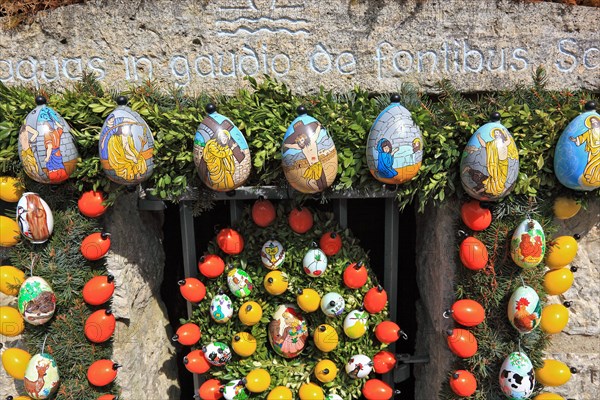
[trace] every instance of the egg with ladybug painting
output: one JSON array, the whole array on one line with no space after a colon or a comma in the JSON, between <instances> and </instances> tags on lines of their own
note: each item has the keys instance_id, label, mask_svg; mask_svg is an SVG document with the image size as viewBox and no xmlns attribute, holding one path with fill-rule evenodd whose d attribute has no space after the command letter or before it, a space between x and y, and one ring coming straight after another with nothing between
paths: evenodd
<instances>
[{"instance_id":1,"label":"egg with ladybug painting","mask_svg":"<svg viewBox=\"0 0 600 400\"><path fill-rule=\"evenodd\" d=\"M522 399L528 399L531 395L535 386L535 377L533 365L527 355L522 352L513 352L508 355L501 365L499 376L499 382L501 390L508 398L517 400Z\"/></svg>"},{"instance_id":2,"label":"egg with ladybug painting","mask_svg":"<svg viewBox=\"0 0 600 400\"><path fill-rule=\"evenodd\" d=\"M33 325L41 325L49 321L54 314L56 307L56 296L50 285L41 277L34 276L26 279L22 284L19 290L18 299L18 309L26 322Z\"/></svg>"},{"instance_id":3,"label":"egg with ladybug painting","mask_svg":"<svg viewBox=\"0 0 600 400\"><path fill-rule=\"evenodd\" d=\"M507 313L510 323L521 333L526 334L532 332L541 322L542 309L539 296L534 289L528 286L519 286L513 293L509 299Z\"/></svg>"},{"instance_id":4,"label":"egg with ladybug painting","mask_svg":"<svg viewBox=\"0 0 600 400\"><path fill-rule=\"evenodd\" d=\"M345 369L349 377L353 379L361 379L367 377L373 369L373 363L371 359L365 355L361 354L356 354L351 357L346 364Z\"/></svg>"},{"instance_id":5,"label":"egg with ladybug painting","mask_svg":"<svg viewBox=\"0 0 600 400\"><path fill-rule=\"evenodd\" d=\"M272 270L277 269L281 266L285 259L285 250L283 246L279 241L275 240L269 240L264 243L261 249L261 260L263 265L267 268Z\"/></svg>"},{"instance_id":6,"label":"egg with ladybug painting","mask_svg":"<svg viewBox=\"0 0 600 400\"><path fill-rule=\"evenodd\" d=\"M525 219L518 225L513 234L511 242L511 256L516 265L522 268L532 268L536 266L543 260L546 248L546 241L544 232L539 222L532 219Z\"/></svg>"},{"instance_id":7,"label":"egg with ladybug painting","mask_svg":"<svg viewBox=\"0 0 600 400\"><path fill-rule=\"evenodd\" d=\"M212 300L210 304L210 311L211 317L215 322L220 323L224 323L228 322L231 318L233 314L233 305L231 299L225 294L217 294Z\"/></svg>"},{"instance_id":8,"label":"egg with ladybug painting","mask_svg":"<svg viewBox=\"0 0 600 400\"><path fill-rule=\"evenodd\" d=\"M304 257L302 262L304 271L306 274L312 277L319 277L324 273L327 268L327 264L328 262L327 257L321 249L316 248L308 250Z\"/></svg>"},{"instance_id":9,"label":"egg with ladybug painting","mask_svg":"<svg viewBox=\"0 0 600 400\"><path fill-rule=\"evenodd\" d=\"M202 348L202 350L206 359L211 365L218 366L223 366L231 360L232 354L230 348L226 344L221 342L216 341L210 343Z\"/></svg>"},{"instance_id":10,"label":"egg with ladybug painting","mask_svg":"<svg viewBox=\"0 0 600 400\"><path fill-rule=\"evenodd\" d=\"M53 215L47 203L36 193L27 192L22 195L17 204L16 214L16 218L21 234L27 238L31 243L38 244L46 242L49 238L53 231L54 223Z\"/></svg>"},{"instance_id":11,"label":"egg with ladybug painting","mask_svg":"<svg viewBox=\"0 0 600 400\"><path fill-rule=\"evenodd\" d=\"M233 268L228 272L227 279L227 283L230 290L236 297L242 298L248 296L251 292L253 288L253 284L251 278L246 271L239 268Z\"/></svg>"}]
</instances>

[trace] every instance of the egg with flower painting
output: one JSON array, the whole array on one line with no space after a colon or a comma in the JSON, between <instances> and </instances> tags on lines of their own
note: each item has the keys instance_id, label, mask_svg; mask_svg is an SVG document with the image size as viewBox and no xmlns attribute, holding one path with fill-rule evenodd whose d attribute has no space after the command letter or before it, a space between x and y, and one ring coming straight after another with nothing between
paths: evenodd
<instances>
[{"instance_id":1,"label":"egg with flower painting","mask_svg":"<svg viewBox=\"0 0 600 400\"><path fill-rule=\"evenodd\" d=\"M545 234L539 222L533 219L524 219L514 231L511 242L511 256L514 262L522 268L532 268L538 265L542 260L545 254L546 246Z\"/></svg>"},{"instance_id":2,"label":"egg with flower painting","mask_svg":"<svg viewBox=\"0 0 600 400\"><path fill-rule=\"evenodd\" d=\"M265 242L261 249L261 261L265 267L271 270L278 269L285 260L285 251L282 244L276 240L269 240Z\"/></svg>"},{"instance_id":3,"label":"egg with flower painting","mask_svg":"<svg viewBox=\"0 0 600 400\"><path fill-rule=\"evenodd\" d=\"M541 322L542 309L539 297L535 290L528 286L519 286L513 293L509 299L507 313L510 323L521 333L526 334L532 332Z\"/></svg>"},{"instance_id":4,"label":"egg with flower painting","mask_svg":"<svg viewBox=\"0 0 600 400\"><path fill-rule=\"evenodd\" d=\"M366 333L368 326L368 319L369 313L361 309L357 309L352 311L344 318L343 328L344 332L349 338L353 339L357 339L361 337Z\"/></svg>"},{"instance_id":5,"label":"egg with flower painting","mask_svg":"<svg viewBox=\"0 0 600 400\"><path fill-rule=\"evenodd\" d=\"M41 277L34 276L26 279L22 284L19 290L18 299L18 309L25 321L33 325L41 325L49 321L54 314L56 307L56 296L51 286Z\"/></svg>"},{"instance_id":6,"label":"egg with flower painting","mask_svg":"<svg viewBox=\"0 0 600 400\"><path fill-rule=\"evenodd\" d=\"M501 365L499 376L499 382L501 390L508 398L516 400L527 399L531 396L535 386L535 376L533 366L530 360L526 354L522 352L513 352L508 355Z\"/></svg>"},{"instance_id":7,"label":"egg with flower painting","mask_svg":"<svg viewBox=\"0 0 600 400\"><path fill-rule=\"evenodd\" d=\"M53 231L54 221L52 212L47 203L36 193L27 192L22 195L17 204L16 218L21 234L34 244L40 244L46 242L49 238Z\"/></svg>"},{"instance_id":8,"label":"egg with flower painting","mask_svg":"<svg viewBox=\"0 0 600 400\"><path fill-rule=\"evenodd\" d=\"M233 314L233 305L231 299L225 294L217 294L212 300L210 306L210 311L211 317L215 322L220 323L224 323L228 322L231 318Z\"/></svg>"},{"instance_id":9,"label":"egg with flower painting","mask_svg":"<svg viewBox=\"0 0 600 400\"><path fill-rule=\"evenodd\" d=\"M230 290L236 297L242 298L248 296L251 292L253 288L253 284L251 278L246 271L239 268L233 268L228 272L227 279L227 283Z\"/></svg>"},{"instance_id":10,"label":"egg with flower painting","mask_svg":"<svg viewBox=\"0 0 600 400\"><path fill-rule=\"evenodd\" d=\"M277 354L285 358L293 358L299 355L306 345L308 338L308 328L305 319L297 308L290 304L285 305L280 305L276 310L271 321L268 326L268 335L269 341L272 347Z\"/></svg>"},{"instance_id":11,"label":"egg with flower painting","mask_svg":"<svg viewBox=\"0 0 600 400\"><path fill-rule=\"evenodd\" d=\"M371 173L377 180L389 184L400 184L410 180L416 176L421 166L423 154L423 140L419 128L414 122L409 111L401 105L399 95L395 94L391 98L391 104L380 113L371 128L367 141L366 153L368 166Z\"/></svg>"}]
</instances>

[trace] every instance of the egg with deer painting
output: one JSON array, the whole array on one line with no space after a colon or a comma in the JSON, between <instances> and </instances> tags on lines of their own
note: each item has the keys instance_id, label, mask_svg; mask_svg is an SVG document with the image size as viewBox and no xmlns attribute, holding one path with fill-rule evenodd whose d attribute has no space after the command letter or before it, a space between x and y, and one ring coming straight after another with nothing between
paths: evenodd
<instances>
[{"instance_id":1,"label":"egg with deer painting","mask_svg":"<svg viewBox=\"0 0 600 400\"><path fill-rule=\"evenodd\" d=\"M46 353L40 353L33 356L28 363L23 382L24 389L29 396L35 399L47 399L54 395L58 389L60 378L57 364L53 357Z\"/></svg>"},{"instance_id":2,"label":"egg with deer painting","mask_svg":"<svg viewBox=\"0 0 600 400\"><path fill-rule=\"evenodd\" d=\"M540 224L536 220L530 219L524 219L514 231L511 242L511 257L516 264L522 268L532 268L538 265L542 260L545 254L546 246L545 234Z\"/></svg>"},{"instance_id":3,"label":"egg with deer painting","mask_svg":"<svg viewBox=\"0 0 600 400\"><path fill-rule=\"evenodd\" d=\"M534 289L528 286L519 286L513 293L509 300L507 312L510 323L521 333L526 334L532 332L541 322L541 315L542 310L540 300L538 295Z\"/></svg>"}]
</instances>

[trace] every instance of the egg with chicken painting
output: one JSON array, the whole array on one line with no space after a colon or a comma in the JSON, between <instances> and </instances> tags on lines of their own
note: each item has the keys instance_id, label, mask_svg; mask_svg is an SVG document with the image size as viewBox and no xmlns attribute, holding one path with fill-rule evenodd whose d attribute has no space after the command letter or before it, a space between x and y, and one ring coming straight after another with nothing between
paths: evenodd
<instances>
[{"instance_id":1,"label":"egg with chicken painting","mask_svg":"<svg viewBox=\"0 0 600 400\"><path fill-rule=\"evenodd\" d=\"M545 234L539 222L533 219L524 219L514 231L511 242L511 256L514 262L522 268L532 268L538 265L543 259L546 248Z\"/></svg>"},{"instance_id":2,"label":"egg with chicken painting","mask_svg":"<svg viewBox=\"0 0 600 400\"><path fill-rule=\"evenodd\" d=\"M519 286L513 293L509 300L507 312L509 321L520 333L525 334L532 332L541 322L542 309L539 297L535 290L528 286Z\"/></svg>"}]
</instances>

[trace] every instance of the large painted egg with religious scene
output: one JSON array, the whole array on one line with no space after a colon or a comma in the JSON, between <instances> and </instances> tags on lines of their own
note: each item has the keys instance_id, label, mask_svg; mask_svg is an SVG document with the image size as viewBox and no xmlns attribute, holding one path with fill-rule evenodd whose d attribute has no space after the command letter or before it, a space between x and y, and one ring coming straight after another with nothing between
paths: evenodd
<instances>
[{"instance_id":1,"label":"large painted egg with religious scene","mask_svg":"<svg viewBox=\"0 0 600 400\"><path fill-rule=\"evenodd\" d=\"M66 121L53 109L46 105L46 99L39 95L36 99L37 107L28 114L20 130L18 142L18 152L25 171L30 178L38 182L55 184L65 181L75 171L79 156L74 140L70 132L70 128Z\"/></svg>"},{"instance_id":2,"label":"large painted egg with religious scene","mask_svg":"<svg viewBox=\"0 0 600 400\"><path fill-rule=\"evenodd\" d=\"M305 107L301 106L298 109L298 116L289 126L284 136L282 146L282 167L287 180L294 189L303 193L316 193L324 191L333 183L337 174L338 165L337 152L333 140L321 123L311 116L307 115Z\"/></svg>"},{"instance_id":3,"label":"large painted egg with religious scene","mask_svg":"<svg viewBox=\"0 0 600 400\"><path fill-rule=\"evenodd\" d=\"M268 336L270 344L276 353L286 358L293 358L300 354L306 345L308 337L308 328L305 319L297 308L289 303L278 307L273 315L273 318L268 327Z\"/></svg>"},{"instance_id":4,"label":"large painted egg with religious scene","mask_svg":"<svg viewBox=\"0 0 600 400\"><path fill-rule=\"evenodd\" d=\"M496 201L508 195L512 190L517 180L519 169L519 161L518 150L512 136L505 126L500 123L500 113L492 113L490 122L480 127L469 140L462 154L460 169L460 174L463 188L472 197L478 200Z\"/></svg>"},{"instance_id":5,"label":"large painted egg with religious scene","mask_svg":"<svg viewBox=\"0 0 600 400\"><path fill-rule=\"evenodd\" d=\"M251 157L249 148L245 138L239 129L226 117L216 112L216 107L212 104L207 104L206 109L207 115L198 126L194 140L194 162L198 173L204 184L213 190L223 192L234 190L245 183L251 171Z\"/></svg>"},{"instance_id":6,"label":"large painted egg with religious scene","mask_svg":"<svg viewBox=\"0 0 600 400\"><path fill-rule=\"evenodd\" d=\"M555 148L554 163L554 168L557 179L565 186L573 190L590 191L600 187L600 114L595 111L596 103L588 102L585 106L586 111L575 118L570 122L561 135Z\"/></svg>"},{"instance_id":7,"label":"large painted egg with religious scene","mask_svg":"<svg viewBox=\"0 0 600 400\"><path fill-rule=\"evenodd\" d=\"M117 100L118 105L113 112L108 115L101 130L99 144L100 163L107 177L118 184L127 185L136 185L148 179L152 174L154 165L153 164L154 142L153 136L147 124L139 114L127 106L127 99L121 95Z\"/></svg>"},{"instance_id":8,"label":"large painted egg with religious scene","mask_svg":"<svg viewBox=\"0 0 600 400\"><path fill-rule=\"evenodd\" d=\"M392 184L400 184L410 180L416 176L421 165L423 154L423 140L419 129L412 119L409 111L399 103L400 97L392 94L390 105L381 112L375 121L370 131L367 142L367 164L372 175L381 182Z\"/></svg>"}]
</instances>

